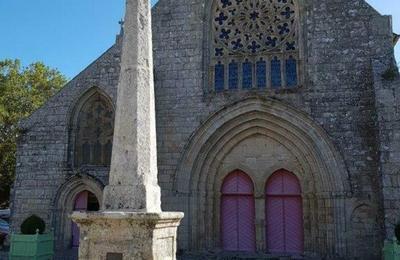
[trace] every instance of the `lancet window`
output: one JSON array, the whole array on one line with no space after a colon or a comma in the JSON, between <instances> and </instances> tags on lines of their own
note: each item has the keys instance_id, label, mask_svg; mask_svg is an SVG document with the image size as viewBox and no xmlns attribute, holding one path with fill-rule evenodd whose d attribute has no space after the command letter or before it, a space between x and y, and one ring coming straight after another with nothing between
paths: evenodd
<instances>
[{"instance_id":1,"label":"lancet window","mask_svg":"<svg viewBox=\"0 0 400 260\"><path fill-rule=\"evenodd\" d=\"M86 101L79 112L75 132L76 132L75 155L75 166L110 166L113 137L114 123L114 111L110 103L99 93L95 93Z\"/></svg>"}]
</instances>

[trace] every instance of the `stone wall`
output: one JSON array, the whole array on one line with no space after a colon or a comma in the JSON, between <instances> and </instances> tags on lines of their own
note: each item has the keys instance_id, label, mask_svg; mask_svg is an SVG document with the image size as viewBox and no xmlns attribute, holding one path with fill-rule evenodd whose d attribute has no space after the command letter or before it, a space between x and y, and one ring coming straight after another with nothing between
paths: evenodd
<instances>
[{"instance_id":1,"label":"stone wall","mask_svg":"<svg viewBox=\"0 0 400 260\"><path fill-rule=\"evenodd\" d=\"M374 66L374 83L376 100L377 120L379 143L379 158L380 164L379 171L379 175L382 180L383 205L386 234L386 239L392 239L394 236L394 226L399 223L400 219L399 211L400 209L400 182L399 178L400 158L400 117L399 113L400 95L400 78L397 69L389 59L385 62L375 60L373 64Z\"/></svg>"},{"instance_id":2,"label":"stone wall","mask_svg":"<svg viewBox=\"0 0 400 260\"><path fill-rule=\"evenodd\" d=\"M237 90L233 92L210 93L204 83L207 79L208 67L206 60L208 48L209 23L206 19L212 1L192 1L166 0L158 3L154 10L154 25L155 67L157 99L157 123L159 135L159 180L164 192L164 209L183 210L187 213L181 229L181 247L189 249L192 245L190 240L201 240L201 237L193 238L191 233L201 224L190 222L189 206L194 202L189 200L185 207L180 198L191 195L194 191L184 194L177 193L177 199L172 196L177 189L171 185L175 180L176 169L180 164L181 151L185 151L185 146L193 136L193 132L197 129L212 115L224 107L250 96L271 97L299 110L305 112L327 132L335 147L344 160L351 192L346 195L346 207L341 217L351 240L357 240L357 250L348 243L338 251L348 252L356 257L369 257L376 258L380 253L381 244L375 242L373 247L364 243L362 237L351 236L355 233L373 233L380 229L383 212L381 206L382 193L378 169L378 151L379 143L377 136L375 101L371 59L376 58L386 60L393 57L390 17L382 16L363 1L299 1L302 26L304 69L304 85L300 88L289 92L269 91L262 92ZM335 238L328 236L328 241L323 237L318 238L322 246L328 246L325 253L334 255L331 248ZM369 227L364 230L365 225L354 225L355 229L363 228L353 231L351 221L355 221L357 215L362 215ZM368 208L368 214L357 212L360 206ZM322 224L329 225L329 215L320 220ZM377 240L381 241L382 234L377 233Z\"/></svg>"},{"instance_id":3,"label":"stone wall","mask_svg":"<svg viewBox=\"0 0 400 260\"><path fill-rule=\"evenodd\" d=\"M75 169L71 167L73 159L69 153L71 125L74 109L82 96L91 91L98 91L115 101L119 73L120 51L120 42L117 43L98 59L73 79L59 92L29 118L21 122L22 133L18 143L16 178L12 195L12 230L19 231L19 227L23 220L32 214L36 214L45 220L48 228L55 228L58 247L70 242L65 236L64 231L70 235L70 229L66 230L60 228L62 220L60 216L67 219L67 214L60 209L58 205L65 205L65 201L58 201L62 188L67 185L70 189L68 199L73 200L74 195L85 189L82 184L91 176L95 176L100 186L105 185L108 181L108 168L95 168ZM100 192L93 190L96 195ZM75 184L68 186L68 182ZM81 181L76 181L77 177Z\"/></svg>"}]
</instances>

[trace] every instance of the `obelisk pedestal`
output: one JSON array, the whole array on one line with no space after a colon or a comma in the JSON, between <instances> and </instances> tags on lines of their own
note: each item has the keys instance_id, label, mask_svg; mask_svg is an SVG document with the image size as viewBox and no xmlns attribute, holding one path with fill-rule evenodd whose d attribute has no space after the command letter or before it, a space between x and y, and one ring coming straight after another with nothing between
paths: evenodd
<instances>
[{"instance_id":1,"label":"obelisk pedestal","mask_svg":"<svg viewBox=\"0 0 400 260\"><path fill-rule=\"evenodd\" d=\"M176 251L177 247L176 243L177 229L181 220L183 217L183 213L171 212L149 213L127 212L110 211L110 212L87 213L83 212L77 212L73 213L72 218L79 225L80 233L79 260L126 260L130 259L145 260L171 260L176 259Z\"/></svg>"},{"instance_id":2,"label":"obelisk pedestal","mask_svg":"<svg viewBox=\"0 0 400 260\"><path fill-rule=\"evenodd\" d=\"M181 212L162 212L160 189L157 180L157 161L153 69L151 19L150 5L149 0L127 0L124 28L121 70L118 88L117 104L109 185L105 187L102 211L96 213L74 212L71 218L78 224L80 231L79 260L119 260L138 259L150 260L154 259L161 260L175 259L177 229L183 216Z\"/></svg>"}]
</instances>

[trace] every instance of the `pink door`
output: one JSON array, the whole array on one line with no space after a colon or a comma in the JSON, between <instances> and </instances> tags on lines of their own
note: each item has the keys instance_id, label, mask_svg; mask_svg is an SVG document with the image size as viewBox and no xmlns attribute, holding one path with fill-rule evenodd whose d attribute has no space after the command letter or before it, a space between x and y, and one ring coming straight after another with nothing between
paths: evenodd
<instances>
[{"instance_id":1,"label":"pink door","mask_svg":"<svg viewBox=\"0 0 400 260\"><path fill-rule=\"evenodd\" d=\"M267 247L270 253L302 253L304 250L303 219L301 189L298 178L292 173L285 170L279 170L270 177L266 186L266 227Z\"/></svg>"},{"instance_id":2,"label":"pink door","mask_svg":"<svg viewBox=\"0 0 400 260\"><path fill-rule=\"evenodd\" d=\"M86 211L88 207L88 199L89 193L88 191L84 191L80 193L76 196L76 197L74 205L74 211ZM75 247L79 247L79 229L76 223L72 222L72 246Z\"/></svg>"},{"instance_id":3,"label":"pink door","mask_svg":"<svg viewBox=\"0 0 400 260\"><path fill-rule=\"evenodd\" d=\"M221 236L223 249L229 251L255 251L256 247L255 236L255 214L253 188L253 184L250 178L244 173L240 171L234 171L226 177L222 186L221 211Z\"/></svg>"}]
</instances>

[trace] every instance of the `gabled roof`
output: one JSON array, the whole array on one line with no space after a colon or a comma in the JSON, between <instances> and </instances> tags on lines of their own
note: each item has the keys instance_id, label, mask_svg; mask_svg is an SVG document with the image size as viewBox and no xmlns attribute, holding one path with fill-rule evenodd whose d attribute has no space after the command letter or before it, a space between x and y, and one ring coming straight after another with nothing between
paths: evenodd
<instances>
[{"instance_id":1,"label":"gabled roof","mask_svg":"<svg viewBox=\"0 0 400 260\"><path fill-rule=\"evenodd\" d=\"M102 61L108 57L106 56L114 55L115 50L121 48L122 39L118 36L115 44L107 50L99 57L90 64L71 80L64 85L56 94L51 97L39 108L35 111L28 117L20 120L19 123L19 128L23 130L27 130L43 120L44 117L48 114L51 109L54 109L54 104L58 102L63 102L60 100L64 99L65 93L66 92L70 91L70 89L75 88L82 82L86 82L86 79L89 79L100 70L99 65L101 68ZM116 59L112 59L117 63L120 63ZM96 83L90 82L94 84L91 86L96 86ZM105 66L110 66L107 62Z\"/></svg>"}]
</instances>

